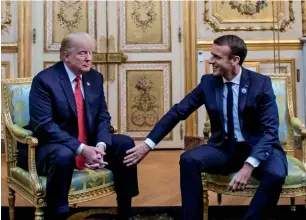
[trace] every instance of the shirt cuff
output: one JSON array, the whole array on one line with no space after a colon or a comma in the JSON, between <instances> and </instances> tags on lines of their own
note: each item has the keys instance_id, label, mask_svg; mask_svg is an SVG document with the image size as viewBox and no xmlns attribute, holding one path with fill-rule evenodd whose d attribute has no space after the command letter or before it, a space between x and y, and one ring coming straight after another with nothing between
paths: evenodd
<instances>
[{"instance_id":1,"label":"shirt cuff","mask_svg":"<svg viewBox=\"0 0 306 220\"><path fill-rule=\"evenodd\" d=\"M104 150L106 150L106 144L103 142L99 142L96 144L96 148L97 147L100 145L104 146Z\"/></svg>"},{"instance_id":2,"label":"shirt cuff","mask_svg":"<svg viewBox=\"0 0 306 220\"><path fill-rule=\"evenodd\" d=\"M77 156L80 155L84 147L84 145L82 142L81 144L77 150L76 153Z\"/></svg>"},{"instance_id":3,"label":"shirt cuff","mask_svg":"<svg viewBox=\"0 0 306 220\"><path fill-rule=\"evenodd\" d=\"M246 161L244 161L250 164L255 168L259 166L260 162L259 160L253 157L248 157Z\"/></svg>"},{"instance_id":4,"label":"shirt cuff","mask_svg":"<svg viewBox=\"0 0 306 220\"><path fill-rule=\"evenodd\" d=\"M146 144L153 150L156 145L151 139L147 138L144 142Z\"/></svg>"}]
</instances>

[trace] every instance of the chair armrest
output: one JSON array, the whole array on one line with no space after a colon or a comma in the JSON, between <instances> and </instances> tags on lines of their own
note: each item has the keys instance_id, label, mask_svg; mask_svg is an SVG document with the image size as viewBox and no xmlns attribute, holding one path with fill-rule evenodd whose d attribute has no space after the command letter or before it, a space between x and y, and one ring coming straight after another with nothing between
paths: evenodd
<instances>
[{"instance_id":1,"label":"chair armrest","mask_svg":"<svg viewBox=\"0 0 306 220\"><path fill-rule=\"evenodd\" d=\"M306 136L306 131L305 127L301 122L299 118L293 117L294 118L290 118L290 120L291 124L295 131L299 133L300 135L301 133L301 136L305 138Z\"/></svg>"},{"instance_id":2,"label":"chair armrest","mask_svg":"<svg viewBox=\"0 0 306 220\"><path fill-rule=\"evenodd\" d=\"M210 120L207 120L204 124L203 134L204 136L204 144L207 144L208 142L209 137L211 132Z\"/></svg>"},{"instance_id":3,"label":"chair armrest","mask_svg":"<svg viewBox=\"0 0 306 220\"><path fill-rule=\"evenodd\" d=\"M299 118L293 117L294 118L290 118L290 121L291 125L296 132L300 135L301 135L302 143L302 148L303 162L305 169L306 167L306 131L305 127L301 122Z\"/></svg>"},{"instance_id":4,"label":"chair armrest","mask_svg":"<svg viewBox=\"0 0 306 220\"><path fill-rule=\"evenodd\" d=\"M116 134L117 133L117 129L116 129L112 126L110 126L110 131L112 134Z\"/></svg>"},{"instance_id":5,"label":"chair armrest","mask_svg":"<svg viewBox=\"0 0 306 220\"><path fill-rule=\"evenodd\" d=\"M33 132L29 130L27 130L16 124L9 124L7 123L6 125L8 129L12 135L17 141L22 143L25 144L30 144L33 146L37 146L38 142L37 138L33 137Z\"/></svg>"},{"instance_id":6,"label":"chair armrest","mask_svg":"<svg viewBox=\"0 0 306 220\"><path fill-rule=\"evenodd\" d=\"M15 139L19 142L28 145L28 168L31 181L31 186L36 196L43 196L44 194L42 186L38 176L36 168L35 153L35 148L38 144L38 139L32 136L33 132L29 130L27 130L16 124L6 124L7 127L14 139Z\"/></svg>"}]
</instances>

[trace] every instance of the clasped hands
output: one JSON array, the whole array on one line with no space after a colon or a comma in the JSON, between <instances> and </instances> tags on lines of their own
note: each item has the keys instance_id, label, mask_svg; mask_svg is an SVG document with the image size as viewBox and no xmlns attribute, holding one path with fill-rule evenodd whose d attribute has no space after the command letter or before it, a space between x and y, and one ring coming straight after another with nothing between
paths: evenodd
<instances>
[{"instance_id":1,"label":"clasped hands","mask_svg":"<svg viewBox=\"0 0 306 220\"><path fill-rule=\"evenodd\" d=\"M105 166L109 164L105 161L104 162L105 148L103 145L99 145L96 147L85 145L84 146L81 155L84 157L85 161L85 166L90 169L101 169L105 167Z\"/></svg>"}]
</instances>

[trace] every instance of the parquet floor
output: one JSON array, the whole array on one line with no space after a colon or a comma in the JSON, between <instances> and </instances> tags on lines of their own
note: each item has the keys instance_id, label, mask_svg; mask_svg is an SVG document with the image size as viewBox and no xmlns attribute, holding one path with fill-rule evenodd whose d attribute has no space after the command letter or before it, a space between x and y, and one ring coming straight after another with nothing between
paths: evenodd
<instances>
[{"instance_id":1,"label":"parquet floor","mask_svg":"<svg viewBox=\"0 0 306 220\"><path fill-rule=\"evenodd\" d=\"M133 206L143 207L162 206L180 206L181 204L179 178L179 160L180 154L184 151L178 150L160 150L151 152L142 162L139 166L138 172L140 195L133 200ZM5 155L2 153L1 160L1 206L8 206L6 181L5 180L7 175ZM116 199L115 195L111 195L111 196L101 199L80 204L78 206L97 207L116 207ZM251 198L227 196L223 196L223 205L248 205ZM16 206L29 206L30 204L18 195L16 197ZM217 205L217 197L215 193L210 192L209 197L210 205ZM290 204L290 199L281 199L279 204ZM296 204L303 204L305 198L301 197L296 200Z\"/></svg>"}]
</instances>

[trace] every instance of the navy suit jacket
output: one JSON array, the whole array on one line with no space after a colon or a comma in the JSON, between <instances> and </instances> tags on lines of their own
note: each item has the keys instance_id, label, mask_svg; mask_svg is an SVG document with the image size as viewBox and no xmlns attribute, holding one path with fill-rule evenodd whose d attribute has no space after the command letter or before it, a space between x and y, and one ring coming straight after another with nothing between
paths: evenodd
<instances>
[{"instance_id":1,"label":"navy suit jacket","mask_svg":"<svg viewBox=\"0 0 306 220\"><path fill-rule=\"evenodd\" d=\"M283 160L286 165L287 163L285 153L281 147L278 134L279 120L278 110L270 77L243 68L240 84L238 103L238 111L241 130L243 137L252 150L249 156L251 156L261 161L265 161L272 152L277 153ZM224 129L223 98L223 80L221 76L215 76L211 74L202 75L201 81L198 86L179 103L174 105L162 118L151 131L148 136L154 143L158 143L177 125L180 120L184 120L192 113L204 104L210 118L211 130L211 135L209 139L209 144L218 147L225 147L223 143L227 135ZM241 93L241 88L246 88L246 93Z\"/></svg>"},{"instance_id":2,"label":"navy suit jacket","mask_svg":"<svg viewBox=\"0 0 306 220\"><path fill-rule=\"evenodd\" d=\"M70 80L62 62L59 62L54 65L42 71L35 76L32 83L29 99L30 122L27 128L32 130L39 141L39 145L52 144L59 144L69 147L74 153L78 149L81 143L77 140L78 136L78 128L76 104L75 99ZM87 145L95 146L99 142L103 142L107 145L112 145L112 135L110 131L110 122L111 118L108 112L103 89L103 75L93 69L82 75L82 81L84 89L86 117L87 133L88 138Z\"/></svg>"}]
</instances>

